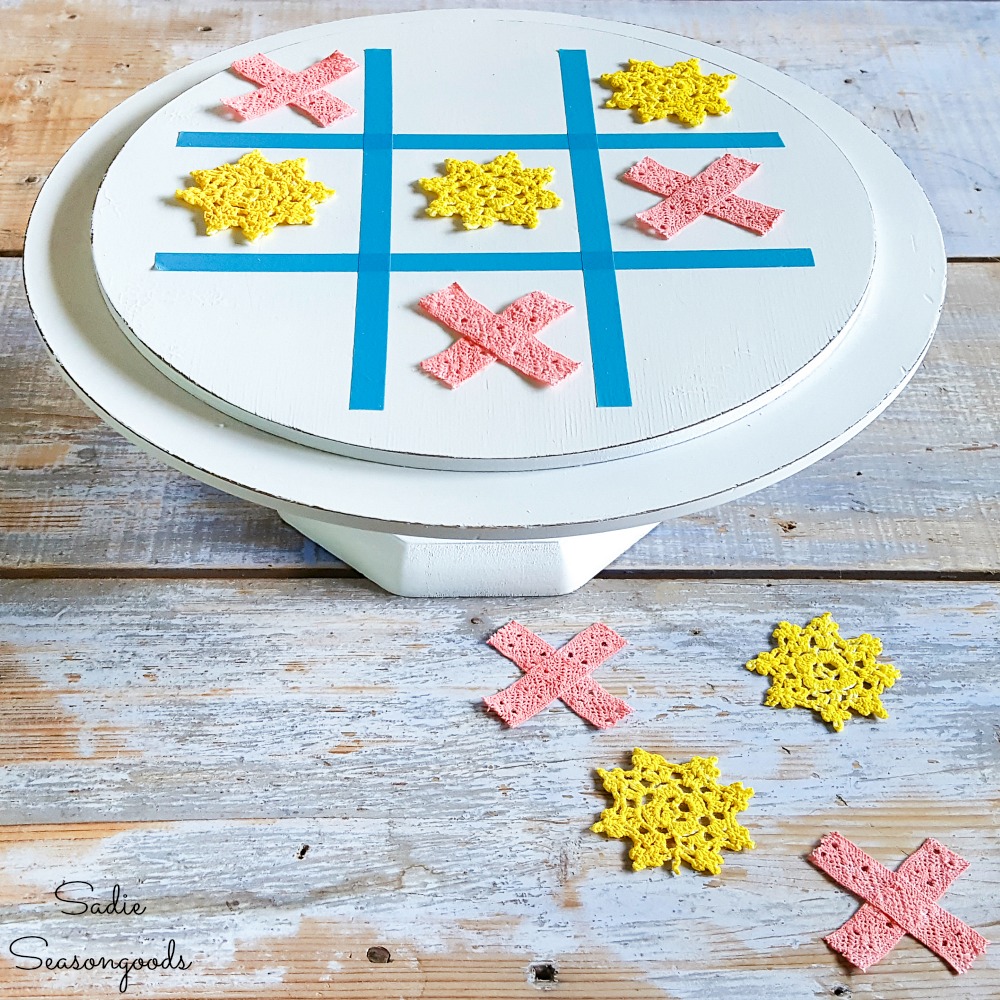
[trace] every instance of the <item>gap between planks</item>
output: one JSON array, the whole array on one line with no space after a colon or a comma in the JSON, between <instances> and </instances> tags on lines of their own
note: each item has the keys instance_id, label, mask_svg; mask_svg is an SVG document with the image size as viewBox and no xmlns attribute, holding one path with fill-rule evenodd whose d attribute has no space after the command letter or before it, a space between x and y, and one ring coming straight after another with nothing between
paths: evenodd
<instances>
[{"instance_id":1,"label":"gap between planks","mask_svg":"<svg viewBox=\"0 0 1000 1000\"><path fill-rule=\"evenodd\" d=\"M667 581L708 580L719 583L761 580L766 581L805 581L862 582L866 581L990 583L1000 580L1000 569L976 571L874 570L854 569L848 570L799 568L721 569L708 567L678 569L606 569L595 575L594 579ZM243 568L239 567L184 568L176 567L134 567L112 568L80 567L46 567L0 568L0 580L157 580L172 581L337 579L352 580L364 579L363 575L345 565Z\"/></svg>"}]
</instances>

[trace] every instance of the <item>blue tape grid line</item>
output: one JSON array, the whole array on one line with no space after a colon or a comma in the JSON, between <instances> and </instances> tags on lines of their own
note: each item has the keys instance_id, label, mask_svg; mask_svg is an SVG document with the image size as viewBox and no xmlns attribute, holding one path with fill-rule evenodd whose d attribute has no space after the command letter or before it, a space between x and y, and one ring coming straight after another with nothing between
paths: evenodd
<instances>
[{"instance_id":1,"label":"blue tape grid line","mask_svg":"<svg viewBox=\"0 0 1000 1000\"><path fill-rule=\"evenodd\" d=\"M225 148L316 149L363 149L363 134L344 134L240 132L180 131L177 138L177 147ZM597 133L597 144L600 149L625 149L782 148L784 144L778 132L718 132L714 133L629 134ZM393 149L416 150L444 150L463 149L486 150L533 149L542 150L570 148L567 134L528 133L520 134L392 134Z\"/></svg>"},{"instance_id":2,"label":"blue tape grid line","mask_svg":"<svg viewBox=\"0 0 1000 1000\"><path fill-rule=\"evenodd\" d=\"M593 107L593 100L586 53L582 50L558 50L578 228L597 407L631 407L631 395L611 234Z\"/></svg>"},{"instance_id":3,"label":"blue tape grid line","mask_svg":"<svg viewBox=\"0 0 1000 1000\"><path fill-rule=\"evenodd\" d=\"M390 267L392 168L392 94L391 49L365 49L365 99L359 253L357 257L357 282L353 355L349 405L351 410L382 410L384 406L387 353Z\"/></svg>"},{"instance_id":4,"label":"blue tape grid line","mask_svg":"<svg viewBox=\"0 0 1000 1000\"><path fill-rule=\"evenodd\" d=\"M358 280L349 409L384 410L390 272L519 271L575 271L583 273L597 407L631 406L631 396L617 284L617 270L812 267L815 261L809 248L717 250L613 251L599 150L604 149L645 149L782 148L784 144L778 132L657 133L633 134L597 133L586 51L558 50L567 132L559 134L393 134L391 49L365 49L365 130L361 133L178 132L178 147L301 149L360 149L363 155L359 254L161 253L155 255L154 269L166 271L292 273L325 272L357 273ZM581 248L579 252L529 253L391 253L392 150L512 149L564 149L569 150Z\"/></svg>"},{"instance_id":5,"label":"blue tape grid line","mask_svg":"<svg viewBox=\"0 0 1000 1000\"><path fill-rule=\"evenodd\" d=\"M154 266L156 270L182 272L251 272L284 273L335 272L356 273L359 268L359 255L347 253L275 253L263 254L227 252L211 253L162 253L156 253ZM815 262L809 248L777 248L771 249L616 251L612 254L615 270L683 270L692 269L813 267ZM583 269L582 255L578 252L520 253L394 253L389 255L389 272L501 271L579 271Z\"/></svg>"}]
</instances>

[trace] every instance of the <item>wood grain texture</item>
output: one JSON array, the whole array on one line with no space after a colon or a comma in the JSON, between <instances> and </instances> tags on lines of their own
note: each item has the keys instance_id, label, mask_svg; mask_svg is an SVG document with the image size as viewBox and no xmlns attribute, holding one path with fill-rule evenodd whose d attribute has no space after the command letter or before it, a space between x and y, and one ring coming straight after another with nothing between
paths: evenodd
<instances>
[{"instance_id":1,"label":"wood grain texture","mask_svg":"<svg viewBox=\"0 0 1000 1000\"><path fill-rule=\"evenodd\" d=\"M22 934L44 934L53 954L154 954L172 935L197 964L189 973L137 976L146 997L535 996L528 965L549 962L559 970L559 993L574 997L779 997L854 996L994 998L1000 991L1000 950L990 951L959 984L938 960L909 939L869 974L849 971L820 941L858 906L803 859L821 835L836 827L892 868L927 836L939 837L973 865L943 899L947 908L991 938L998 932L1000 760L1000 691L981 681L1000 634L1000 588L993 584L645 583L598 581L569 598L472 602L386 598L365 581L37 582L0 584L0 761L0 945ZM718 754L724 781L740 780L757 790L744 819L758 849L728 856L720 877L629 870L625 845L588 832L605 801L592 769L626 764L634 744L680 759ZM904 676L885 697L889 720L853 720L837 735L806 712L763 708L765 680L743 669L781 617L801 622L829 608L849 635L872 630ZM595 731L560 706L511 731L481 710L480 699L515 679L517 668L484 644L485 637L514 616L557 645L594 620L607 621L631 643L599 670L600 682L632 703L634 714L610 731ZM62 917L51 893L62 879L86 879L101 899L116 881L149 912L135 918ZM0 958L0 997L89 997L107 988L102 974L29 975ZM371 946L387 947L394 961L377 969L364 956Z\"/></svg>"},{"instance_id":2,"label":"wood grain texture","mask_svg":"<svg viewBox=\"0 0 1000 1000\"><path fill-rule=\"evenodd\" d=\"M990 124L995 93L1000 92L1000 43L995 6L988 2L857 2L846 7L838 1L761 3L642 0L585 0L568 4L549 0L517 0L517 8L578 13L666 29L727 47L788 73L850 110L891 145L926 189L941 220L950 256L983 256L1000 253L1000 141ZM497 6L493 0L340 0L292 0L278 4L262 0L144 4L113 0L66 4L63 0L5 0L2 10L5 43L0 49L0 251L19 251L30 205L53 163L89 125L137 90L174 69L226 47L283 30L337 18L418 8Z\"/></svg>"},{"instance_id":3,"label":"wood grain texture","mask_svg":"<svg viewBox=\"0 0 1000 1000\"><path fill-rule=\"evenodd\" d=\"M995 940L1000 882L1000 693L988 679L1000 640L1000 584L779 579L783 574L995 574L1000 566L1000 264L953 264L945 316L928 360L899 400L852 443L798 476L747 499L661 526L611 567L627 579L602 579L563 599L436 601L389 598L365 580L266 578L350 572L267 512L166 469L102 425L62 382L30 322L16 259L0 260L0 999L37 1000L114 995L120 973L17 971L7 946L20 935L45 934L50 955L158 956L171 936L194 965L188 973L132 973L129 995L158 998L531 998L548 993L578 1000L637 998L776 1000L866 997L881 1000L995 999L1000 993L1000 949L996 945L960 980L909 937L867 975L850 969L821 943L859 904L803 859L822 834L837 828L891 868L931 835L972 862L941 903ZM997 255L1000 225L994 98L1000 87L995 3L717 3L604 0L568 4L519 0L519 6L621 18L724 44L800 78L860 116L897 150L932 196L952 255ZM0 0L0 254L19 252L28 207L51 164L90 123L144 84L202 55L253 37L338 16L479 2L199 2L144 5L125 0ZM719 878L629 870L625 846L587 830L606 803L592 769L626 764L633 744L678 758L717 753L725 781L743 780L757 791L744 818L758 849L729 857ZM885 697L888 721L854 720L838 735L804 713L763 708L766 681L742 669L782 617L800 622L829 609L848 635L874 631L904 676ZM484 644L489 633L515 616L557 645L594 620L606 620L631 642L598 676L636 709L617 729L597 733L560 706L510 732L480 710L480 699L515 679L518 670ZM103 903L116 883L148 909L141 917L64 916L51 894L62 879L88 879ZM635 580L680 574L773 573L774 581ZM115 580L128 575L222 576L220 580ZM389 952L387 965L368 960L373 946ZM555 968L554 985L531 972Z\"/></svg>"},{"instance_id":4,"label":"wood grain texture","mask_svg":"<svg viewBox=\"0 0 1000 1000\"><path fill-rule=\"evenodd\" d=\"M1000 264L952 264L948 296L939 332L921 371L885 414L842 449L781 484L722 507L664 523L613 564L612 571L689 572L994 572L1000 565ZM139 451L94 417L62 381L33 328L15 260L0 261L0 572L46 573L55 572L259 572L312 573L334 571L342 565L282 523L273 512L229 497L177 473Z\"/></svg>"}]
</instances>

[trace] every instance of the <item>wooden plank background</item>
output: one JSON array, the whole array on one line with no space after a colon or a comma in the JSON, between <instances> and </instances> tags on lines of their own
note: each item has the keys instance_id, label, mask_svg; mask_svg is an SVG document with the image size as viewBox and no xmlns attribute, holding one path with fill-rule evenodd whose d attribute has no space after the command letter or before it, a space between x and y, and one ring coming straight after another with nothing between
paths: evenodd
<instances>
[{"instance_id":1,"label":"wooden plank background","mask_svg":"<svg viewBox=\"0 0 1000 1000\"><path fill-rule=\"evenodd\" d=\"M317 997L327 973L332 996L531 997L528 967L551 962L559 972L558 993L574 997L808 997L858 994L885 997L996 996L1000 988L1000 949L993 949L960 982L911 939L866 976L846 969L819 940L850 916L857 904L803 859L820 835L836 827L892 867L926 836L939 836L973 864L947 894L945 906L990 937L998 932L998 688L981 682L996 647L998 584L600 581L567 598L446 601L387 598L365 581L10 581L0 587L1 669L9 699L0 738L1 921L5 935L40 933L83 954L118 954L174 936L199 971L139 977L143 997ZM718 754L724 781L740 780L756 790L744 819L758 848L728 856L720 877L629 870L625 846L588 830L606 803L592 769L626 765L633 744L676 758ZM848 636L874 626L904 677L884 697L889 720L854 720L838 735L802 713L762 707L767 682L741 666L767 642L778 617L801 621L826 608L834 612ZM636 709L614 730L596 733L560 707L508 732L477 707L482 696L514 680L519 671L483 641L513 616L560 645L582 624L601 618L629 637L630 645L599 671L602 682ZM50 893L63 877L122 887L150 909L132 922L61 917ZM82 974L34 978L0 963L0 997L80 996ZM368 947L386 947L395 960L385 970L365 959Z\"/></svg>"},{"instance_id":2,"label":"wooden plank background","mask_svg":"<svg viewBox=\"0 0 1000 1000\"><path fill-rule=\"evenodd\" d=\"M223 46L316 21L409 8L489 4L296 0L143 4L132 0L0 2L0 846L0 997L21 1000L113 995L118 978L109 972L32 973L15 969L6 947L18 935L45 934L52 955L155 956L172 935L195 966L188 973L134 974L130 993L150 998L533 997L549 990L566 997L917 998L1000 997L1000 947L959 980L910 938L867 975L851 969L821 942L858 904L803 860L820 835L837 827L892 868L926 836L938 836L973 863L942 903L989 937L997 937L1000 872L1000 698L990 676L1000 645L1000 185L998 5L991 3L554 1L517 4L633 21L721 43L789 73L848 108L891 144L923 184L940 217L952 263L943 322L924 367L887 412L845 447L793 478L741 501L662 525L581 592L561 599L412 601L387 596L262 509L220 494L162 466L104 428L63 383L34 331L19 278L26 213L52 163L90 123L145 83ZM758 849L729 857L719 878L628 870L624 845L588 832L605 801L592 769L625 764L632 744L674 756L719 755L724 781L741 780L757 790L744 818ZM783 617L799 622L830 609L849 635L875 631L904 676L887 696L888 721L856 720L837 735L805 714L763 708L766 681L741 669ZM483 641L512 616L558 643L596 619L620 629L631 645L600 671L602 681L637 710L619 729L599 734L559 707L510 732L475 707L518 673ZM88 879L103 902L114 882L148 907L143 917L64 917L51 894L62 879Z\"/></svg>"}]
</instances>

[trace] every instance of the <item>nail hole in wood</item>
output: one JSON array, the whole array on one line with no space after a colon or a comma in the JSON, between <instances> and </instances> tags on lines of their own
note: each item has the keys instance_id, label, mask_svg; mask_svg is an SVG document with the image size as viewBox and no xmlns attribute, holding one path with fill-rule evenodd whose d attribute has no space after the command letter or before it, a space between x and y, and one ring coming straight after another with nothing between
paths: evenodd
<instances>
[{"instance_id":1,"label":"nail hole in wood","mask_svg":"<svg viewBox=\"0 0 1000 1000\"><path fill-rule=\"evenodd\" d=\"M367 951L367 958L370 963L375 964L387 964L391 962L391 954L387 948L380 946L372 946Z\"/></svg>"},{"instance_id":2,"label":"nail hole in wood","mask_svg":"<svg viewBox=\"0 0 1000 1000\"><path fill-rule=\"evenodd\" d=\"M297 853L297 857L299 860L303 859L310 848L310 845L306 844L303 844Z\"/></svg>"},{"instance_id":3,"label":"nail hole in wood","mask_svg":"<svg viewBox=\"0 0 1000 1000\"><path fill-rule=\"evenodd\" d=\"M549 963L541 963L530 966L530 981L537 983L553 983L557 982L557 970L555 966Z\"/></svg>"}]
</instances>

